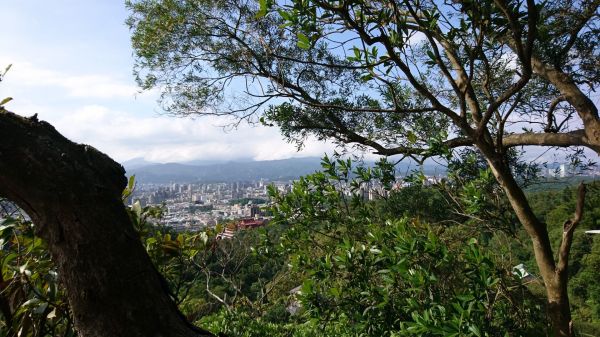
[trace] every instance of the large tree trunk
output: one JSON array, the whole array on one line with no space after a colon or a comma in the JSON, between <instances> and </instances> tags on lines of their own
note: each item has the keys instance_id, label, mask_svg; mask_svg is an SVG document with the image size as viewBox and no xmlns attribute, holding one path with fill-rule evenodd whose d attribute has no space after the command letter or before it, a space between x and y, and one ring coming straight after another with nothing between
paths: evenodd
<instances>
[{"instance_id":1,"label":"large tree trunk","mask_svg":"<svg viewBox=\"0 0 600 337\"><path fill-rule=\"evenodd\" d=\"M583 207L586 190L582 183L579 188L576 211L573 218L564 222L562 241L558 251L558 261L555 262L554 256L546 225L538 220L531 208L525 194L514 178L509 167L502 156L495 153L491 147L485 144L479 144L479 148L483 153L496 179L505 192L512 207L517 217L527 232L531 240L536 261L546 290L548 315L550 319L555 336L566 336L570 337L574 334L568 294L568 259L574 231L580 221L583 214Z\"/></svg>"},{"instance_id":2,"label":"large tree trunk","mask_svg":"<svg viewBox=\"0 0 600 337\"><path fill-rule=\"evenodd\" d=\"M207 336L211 334L194 327L185 320L168 294L164 284L145 251L132 225L121 199L121 193L126 184L123 167L90 146L75 144L59 134L51 125L36 118L24 118L0 108L0 194L15 202L30 215L40 237L45 240L58 269L59 277L67 292L77 330L82 337Z\"/></svg>"}]
</instances>

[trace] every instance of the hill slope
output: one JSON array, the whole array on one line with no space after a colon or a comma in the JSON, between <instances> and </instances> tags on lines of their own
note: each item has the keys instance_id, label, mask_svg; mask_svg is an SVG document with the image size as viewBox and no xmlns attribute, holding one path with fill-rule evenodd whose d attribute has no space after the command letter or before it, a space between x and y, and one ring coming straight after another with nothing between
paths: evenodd
<instances>
[{"instance_id":1,"label":"hill slope","mask_svg":"<svg viewBox=\"0 0 600 337\"><path fill-rule=\"evenodd\" d=\"M242 161L219 163L209 163L198 165L176 163L154 164L142 166L135 166L126 167L128 175L135 174L137 182L148 183L171 183L214 182L250 181L263 179L272 181L277 180L289 180L321 170L321 159L314 157L264 161ZM401 176L418 167L414 164L404 163L397 166L397 171ZM445 172L441 166L426 164L424 168L426 174L439 174Z\"/></svg>"}]
</instances>

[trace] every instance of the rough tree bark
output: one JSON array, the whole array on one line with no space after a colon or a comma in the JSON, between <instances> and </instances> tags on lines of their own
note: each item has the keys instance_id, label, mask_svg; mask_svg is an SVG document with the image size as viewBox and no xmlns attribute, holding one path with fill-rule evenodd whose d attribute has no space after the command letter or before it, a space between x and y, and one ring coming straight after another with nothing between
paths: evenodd
<instances>
[{"instance_id":1,"label":"rough tree bark","mask_svg":"<svg viewBox=\"0 0 600 337\"><path fill-rule=\"evenodd\" d=\"M126 184L123 168L104 154L87 145L75 144L61 135L49 124L34 117L24 118L0 108L0 194L16 203L30 215L40 237L46 241L57 268L61 282L66 288L76 327L81 337L150 337L174 337L211 336L211 334L193 326L185 320L168 294L160 277L144 249L132 225L121 199L121 194Z\"/></svg>"}]
</instances>

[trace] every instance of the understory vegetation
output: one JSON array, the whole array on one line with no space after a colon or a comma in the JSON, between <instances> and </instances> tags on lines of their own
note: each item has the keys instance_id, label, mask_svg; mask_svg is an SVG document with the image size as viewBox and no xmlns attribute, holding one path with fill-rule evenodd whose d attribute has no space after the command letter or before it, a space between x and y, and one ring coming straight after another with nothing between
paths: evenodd
<instances>
[{"instance_id":1,"label":"understory vegetation","mask_svg":"<svg viewBox=\"0 0 600 337\"><path fill-rule=\"evenodd\" d=\"M373 167L364 167L349 160L325 157L322 162L323 171L299 179L287 195L271 188L270 210L275 218L262 229L239 231L231 240L217 240L216 235L222 226L204 231L176 233L160 224L162 207L141 207L137 203L129 208L129 214L149 255L168 286L172 297L188 320L212 332L233 336L528 336L551 335L543 290L526 234L515 225L517 219L503 208L505 202L488 170L471 167L472 180L464 184L465 169L450 171L447 179L426 187L417 171L402 186L394 180L394 167L384 160ZM6 217L0 224L0 336L76 336L71 313L53 263L41 239L35 235L35 226L4 201ZM569 288L577 331L582 337L600 334L600 286L597 282L597 273L600 268L600 239L583 234L583 229L598 228L600 216L600 185L590 182L588 188L586 215L574 239ZM531 192L529 197L537 216L548 225L553 244L559 244L564 219L574 212L576 192L571 186L561 190ZM366 195L367 186L380 192L370 201ZM512 268L522 263L529 277Z\"/></svg>"}]
</instances>

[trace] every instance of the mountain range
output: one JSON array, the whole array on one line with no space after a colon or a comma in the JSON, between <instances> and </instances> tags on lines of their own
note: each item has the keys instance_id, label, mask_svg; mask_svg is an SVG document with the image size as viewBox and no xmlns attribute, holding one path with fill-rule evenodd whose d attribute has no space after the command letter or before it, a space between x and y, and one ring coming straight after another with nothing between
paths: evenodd
<instances>
[{"instance_id":1,"label":"mountain range","mask_svg":"<svg viewBox=\"0 0 600 337\"><path fill-rule=\"evenodd\" d=\"M143 183L178 183L252 181L263 179L268 181L297 179L301 176L309 174L322 169L321 164L321 159L316 157L309 157L305 158L293 158L280 160L258 161L244 160L224 162L212 161L197 161L185 163L153 163L140 159L134 159L122 163L129 175L135 174L137 181ZM426 164L424 168L427 174L441 173L444 169L440 166ZM403 163L396 168L400 174L416 168L415 164ZM371 166L374 163L366 163Z\"/></svg>"}]
</instances>

